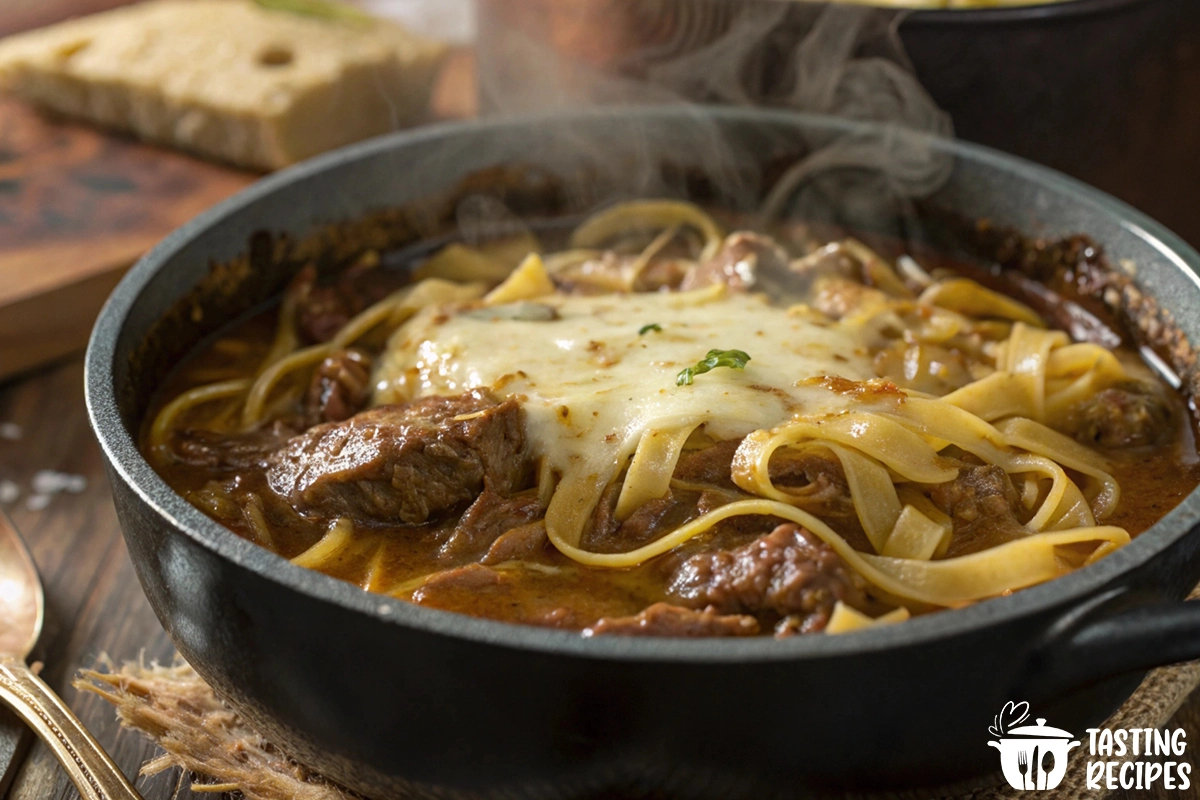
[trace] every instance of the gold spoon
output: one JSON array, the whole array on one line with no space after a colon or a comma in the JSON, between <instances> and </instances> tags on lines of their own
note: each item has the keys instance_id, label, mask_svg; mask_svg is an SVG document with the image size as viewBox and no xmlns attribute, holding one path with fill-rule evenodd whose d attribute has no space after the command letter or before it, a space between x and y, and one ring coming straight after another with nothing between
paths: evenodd
<instances>
[{"instance_id":1,"label":"gold spoon","mask_svg":"<svg viewBox=\"0 0 1200 800\"><path fill-rule=\"evenodd\" d=\"M99 744L50 687L33 673L25 661L40 635L44 614L44 593L35 565L18 531L4 513L0 511L0 698L20 716L52 750L85 800L143 800Z\"/></svg>"}]
</instances>

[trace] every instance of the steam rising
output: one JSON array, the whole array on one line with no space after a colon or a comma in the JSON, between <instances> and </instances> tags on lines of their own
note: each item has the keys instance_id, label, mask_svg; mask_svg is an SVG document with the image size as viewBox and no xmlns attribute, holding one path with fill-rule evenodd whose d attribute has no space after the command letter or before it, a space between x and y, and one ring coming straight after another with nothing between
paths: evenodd
<instances>
[{"instance_id":1,"label":"steam rising","mask_svg":"<svg viewBox=\"0 0 1200 800\"><path fill-rule=\"evenodd\" d=\"M658 155L693 148L693 159L709 168L713 182L744 208L752 196L766 219L788 216L827 219L833 204L859 218L911 220L910 200L934 193L947 180L953 161L912 131L948 138L953 134L949 116L938 108L915 77L896 32L906 12L856 5L785 2L731 3L708 0L596 0L571 4L577 18L548 33L544 23L486 9L505 0L482 0L480 95L484 109L497 115L587 107L710 103L790 109L832 115L851 121L883 124L883 128L847 131L823 141L806 141L810 154L790 167L771 187L761 187L715 126L697 107L694 126L675 142L653 141L649 130L642 147L648 184L659 174Z\"/></svg>"}]
</instances>

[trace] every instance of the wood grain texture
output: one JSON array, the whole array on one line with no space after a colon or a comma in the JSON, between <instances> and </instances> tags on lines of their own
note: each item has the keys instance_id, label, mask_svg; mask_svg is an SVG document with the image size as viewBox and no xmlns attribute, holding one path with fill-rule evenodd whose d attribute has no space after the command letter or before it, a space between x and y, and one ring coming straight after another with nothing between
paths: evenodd
<instances>
[{"instance_id":1,"label":"wood grain texture","mask_svg":"<svg viewBox=\"0 0 1200 800\"><path fill-rule=\"evenodd\" d=\"M98 310L125 270L168 233L212 205L252 183L258 176L35 111L21 102L0 96L0 380L83 348ZM431 97L431 117L445 120L474 116L477 110L473 53L459 48L446 58ZM130 0L0 0L0 36L66 18L122 5Z\"/></svg>"},{"instance_id":2,"label":"wood grain texture","mask_svg":"<svg viewBox=\"0 0 1200 800\"><path fill-rule=\"evenodd\" d=\"M45 585L47 601L46 625L34 657L45 661L44 678L64 699L128 775L134 777L142 764L157 753L140 735L121 730L111 707L95 695L79 693L69 685L78 668L95 665L105 654L116 661L141 658L164 661L173 657L173 648L141 592L117 524L98 448L88 428L82 397L82 363L77 357L22 381L0 385L0 421L18 423L24 431L19 441L0 440L0 478L12 480L26 490L35 471L46 468L87 476L88 484L83 493L58 495L44 511L30 511L23 496L7 510L26 538ZM46 746L36 741L20 763L6 797L16 800L75 800L79 796ZM137 778L136 785L147 800L214 796L194 794L181 787L178 770L151 778ZM0 720L0 742L5 727Z\"/></svg>"},{"instance_id":3,"label":"wood grain texture","mask_svg":"<svg viewBox=\"0 0 1200 800\"><path fill-rule=\"evenodd\" d=\"M98 309L121 275L136 259L174 228L252 182L256 176L40 114L16 100L0 97L0 379L83 347Z\"/></svg>"},{"instance_id":4,"label":"wood grain texture","mask_svg":"<svg viewBox=\"0 0 1200 800\"><path fill-rule=\"evenodd\" d=\"M83 348L98 310L124 272L160 239L202 211L249 185L258 176L42 114L15 100L0 96L0 380ZM463 118L475 114L474 62L470 53L459 50L448 58L432 99L432 114L439 119ZM0 31L6 11L0 6Z\"/></svg>"}]
</instances>

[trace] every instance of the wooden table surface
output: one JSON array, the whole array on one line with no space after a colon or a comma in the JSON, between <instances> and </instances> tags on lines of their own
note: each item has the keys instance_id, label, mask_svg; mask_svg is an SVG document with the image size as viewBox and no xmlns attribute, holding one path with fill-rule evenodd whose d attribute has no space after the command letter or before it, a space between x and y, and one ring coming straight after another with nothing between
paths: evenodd
<instances>
[{"instance_id":1,"label":"wooden table surface","mask_svg":"<svg viewBox=\"0 0 1200 800\"><path fill-rule=\"evenodd\" d=\"M95 665L104 654L119 662L141 657L168 661L174 650L142 593L120 533L98 447L88 427L83 399L81 358L74 357L15 381L0 385L0 423L14 423L22 428L19 440L0 439L0 478L16 482L25 492L5 510L25 536L43 579L47 602L45 628L35 657L45 661L44 679L62 696L128 775L133 775L157 751L138 734L120 729L110 706L98 697L76 691L70 684L78 669ZM46 746L37 741L15 760L6 797L15 800L73 800L79 797ZM57 495L46 509L37 511L27 508L28 488L35 472L44 468L86 476L87 486L83 493ZM146 800L193 797L214 800L213 794L191 794L177 770L136 781ZM0 737L17 723L6 715Z\"/></svg>"}]
</instances>

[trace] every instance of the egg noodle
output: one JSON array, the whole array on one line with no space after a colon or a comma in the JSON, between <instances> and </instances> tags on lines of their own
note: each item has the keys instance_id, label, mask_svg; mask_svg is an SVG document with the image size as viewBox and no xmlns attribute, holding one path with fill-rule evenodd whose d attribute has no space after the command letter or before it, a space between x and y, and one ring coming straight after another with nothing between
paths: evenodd
<instances>
[{"instance_id":1,"label":"egg noodle","mask_svg":"<svg viewBox=\"0 0 1200 800\"><path fill-rule=\"evenodd\" d=\"M284 300L273 345L254 377L192 388L163 407L149 429L150 444L162 448L178 415L199 404L225 400L245 431L262 425L285 400L288 376L303 373L333 352L366 337L390 336L374 375L376 405L480 388L521 402L546 509L545 528L553 547L582 566L620 570L636 567L735 517L764 517L795 522L821 539L883 595L914 610L959 606L1039 583L1090 563L1131 540L1125 529L1104 525L1120 501L1121 489L1102 455L1060 432L1073 405L1109 387L1145 376L1105 348L1048 328L1030 308L964 277L926 273L905 257L897 268L854 239L827 246L802 262L833 255L857 263L863 278L840 317L822 313L803 298L793 303L719 283L686 291L634 292L639 281L673 237L691 236L695 262L715 256L726 235L717 222L697 207L671 200L624 203L594 216L578 227L565 250L541 255L531 236L523 244L528 254L516 268L482 249L452 244L417 270L417 281L352 318L329 343L300 348L292 306ZM674 476L682 453L734 437L739 440L730 478L743 495L631 550L603 553L584 544L605 490L619 487L615 516L622 520L682 482ZM1021 536L969 554L946 557L954 535L951 517L929 498L933 488L957 479L965 463L999 467L1019 494ZM773 457L806 453L835 458L846 478L852 510L873 552L857 549L819 515L822 499L808 487L781 484L772 473ZM976 342L968 376L951 383L901 386L875 375L881 342L898 341L902 361L953 343ZM588 280L586 266L633 233L643 236L641 253L595 279L588 294L566 293L564 279ZM679 372L721 346L737 346L748 359L738 368L712 368L685 384ZM317 568L353 539L346 521L294 561ZM837 279L822 278L810 287L810 296Z\"/></svg>"}]
</instances>

